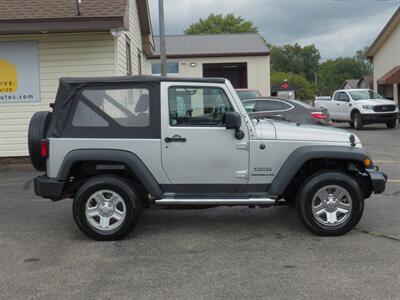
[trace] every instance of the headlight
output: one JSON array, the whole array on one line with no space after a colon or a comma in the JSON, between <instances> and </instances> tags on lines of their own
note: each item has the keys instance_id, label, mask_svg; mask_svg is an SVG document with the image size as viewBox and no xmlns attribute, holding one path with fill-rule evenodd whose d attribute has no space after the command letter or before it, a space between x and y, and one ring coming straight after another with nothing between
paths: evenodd
<instances>
[{"instance_id":1,"label":"headlight","mask_svg":"<svg viewBox=\"0 0 400 300\"><path fill-rule=\"evenodd\" d=\"M372 109L375 107L372 105L362 105L363 109Z\"/></svg>"}]
</instances>

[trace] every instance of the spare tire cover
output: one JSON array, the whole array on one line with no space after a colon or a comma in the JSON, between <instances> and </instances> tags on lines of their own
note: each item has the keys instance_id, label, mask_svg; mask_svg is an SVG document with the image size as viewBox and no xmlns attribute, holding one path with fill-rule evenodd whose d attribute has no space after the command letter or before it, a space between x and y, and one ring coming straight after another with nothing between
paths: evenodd
<instances>
[{"instance_id":1,"label":"spare tire cover","mask_svg":"<svg viewBox=\"0 0 400 300\"><path fill-rule=\"evenodd\" d=\"M30 121L28 135L28 145L30 157L32 163L36 170L41 171L46 171L46 159L41 157L41 141L46 138L47 130L51 117L51 113L46 111L35 112Z\"/></svg>"}]
</instances>

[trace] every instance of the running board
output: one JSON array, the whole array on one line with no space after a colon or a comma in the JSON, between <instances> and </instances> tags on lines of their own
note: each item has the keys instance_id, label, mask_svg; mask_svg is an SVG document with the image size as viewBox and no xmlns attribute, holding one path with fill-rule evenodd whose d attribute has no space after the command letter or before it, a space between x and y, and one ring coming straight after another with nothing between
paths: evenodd
<instances>
[{"instance_id":1,"label":"running board","mask_svg":"<svg viewBox=\"0 0 400 300\"><path fill-rule=\"evenodd\" d=\"M276 203L276 199L266 198L243 198L241 199L237 198L231 199L220 199L216 198L212 199L185 199L163 199L155 200L155 203L159 205L272 205Z\"/></svg>"}]
</instances>

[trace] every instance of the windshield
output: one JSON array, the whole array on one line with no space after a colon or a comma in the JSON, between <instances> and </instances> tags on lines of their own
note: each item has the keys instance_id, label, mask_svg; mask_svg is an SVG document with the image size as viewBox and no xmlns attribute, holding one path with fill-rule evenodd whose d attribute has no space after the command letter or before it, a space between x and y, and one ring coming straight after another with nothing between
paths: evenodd
<instances>
[{"instance_id":1,"label":"windshield","mask_svg":"<svg viewBox=\"0 0 400 300\"><path fill-rule=\"evenodd\" d=\"M243 91L238 90L236 91L238 95L241 100L252 99L260 97L262 97L262 94L261 96L260 92L252 90L241 90Z\"/></svg>"},{"instance_id":2,"label":"windshield","mask_svg":"<svg viewBox=\"0 0 400 300\"><path fill-rule=\"evenodd\" d=\"M356 101L359 100L378 99L383 99L383 97L371 90L360 90L358 91L350 91L349 94L351 95L352 99Z\"/></svg>"}]
</instances>

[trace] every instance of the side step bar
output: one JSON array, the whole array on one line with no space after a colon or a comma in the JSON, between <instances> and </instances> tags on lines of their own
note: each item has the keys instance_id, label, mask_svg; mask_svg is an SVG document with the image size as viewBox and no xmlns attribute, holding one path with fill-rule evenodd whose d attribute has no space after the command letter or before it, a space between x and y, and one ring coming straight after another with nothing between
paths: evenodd
<instances>
[{"instance_id":1,"label":"side step bar","mask_svg":"<svg viewBox=\"0 0 400 300\"><path fill-rule=\"evenodd\" d=\"M244 198L240 199L236 198L230 199L217 199L219 198L211 199L183 199L185 198L179 199L163 199L155 200L155 203L159 205L272 205L276 203L276 199L266 198Z\"/></svg>"}]
</instances>

